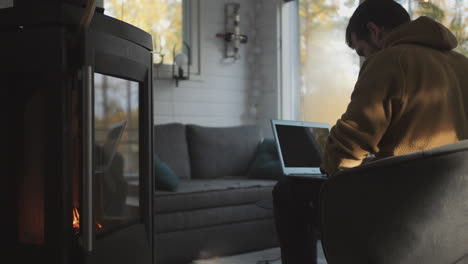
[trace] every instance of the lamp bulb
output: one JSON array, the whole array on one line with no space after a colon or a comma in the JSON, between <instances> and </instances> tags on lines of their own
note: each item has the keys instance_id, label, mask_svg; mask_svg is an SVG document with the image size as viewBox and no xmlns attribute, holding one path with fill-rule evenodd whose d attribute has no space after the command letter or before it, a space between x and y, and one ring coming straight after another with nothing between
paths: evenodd
<instances>
[{"instance_id":1,"label":"lamp bulb","mask_svg":"<svg viewBox=\"0 0 468 264\"><path fill-rule=\"evenodd\" d=\"M186 54L182 53L180 53L176 55L174 59L176 64L180 67L182 67L182 66L187 64L188 63L188 59Z\"/></svg>"}]
</instances>

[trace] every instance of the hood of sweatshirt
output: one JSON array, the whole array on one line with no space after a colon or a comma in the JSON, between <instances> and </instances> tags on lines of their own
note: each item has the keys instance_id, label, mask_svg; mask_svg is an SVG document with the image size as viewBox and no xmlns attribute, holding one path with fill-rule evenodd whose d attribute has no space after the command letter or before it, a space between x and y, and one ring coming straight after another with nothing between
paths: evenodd
<instances>
[{"instance_id":1,"label":"hood of sweatshirt","mask_svg":"<svg viewBox=\"0 0 468 264\"><path fill-rule=\"evenodd\" d=\"M456 37L445 26L426 16L422 16L412 21L401 25L390 32L384 41L384 46L385 48L401 44L414 44L421 45L441 50L453 50L458 44Z\"/></svg>"}]
</instances>

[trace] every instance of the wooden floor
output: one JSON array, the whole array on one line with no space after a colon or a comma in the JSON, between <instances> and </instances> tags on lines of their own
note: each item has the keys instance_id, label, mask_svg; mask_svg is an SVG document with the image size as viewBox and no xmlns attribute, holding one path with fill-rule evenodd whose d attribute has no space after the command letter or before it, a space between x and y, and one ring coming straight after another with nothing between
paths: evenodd
<instances>
[{"instance_id":1,"label":"wooden floor","mask_svg":"<svg viewBox=\"0 0 468 264\"><path fill-rule=\"evenodd\" d=\"M281 249L277 248L270 249L254 252L237 255L232 256L211 258L209 259L198 260L189 264L281 264L280 255L280 250ZM323 254L322 247L319 241L318 250L318 255L317 264L325 264L327 263Z\"/></svg>"}]
</instances>

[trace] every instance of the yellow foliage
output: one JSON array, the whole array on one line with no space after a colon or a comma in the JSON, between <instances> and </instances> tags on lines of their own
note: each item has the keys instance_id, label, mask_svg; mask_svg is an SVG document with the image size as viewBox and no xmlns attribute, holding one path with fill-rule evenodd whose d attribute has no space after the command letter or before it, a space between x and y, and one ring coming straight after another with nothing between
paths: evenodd
<instances>
[{"instance_id":1,"label":"yellow foliage","mask_svg":"<svg viewBox=\"0 0 468 264\"><path fill-rule=\"evenodd\" d=\"M173 51L174 45L178 51L182 48L182 0L105 0L105 11L107 15L111 16L135 26L147 32L153 36L153 49L158 52L164 55L164 63L173 63Z\"/></svg>"}]
</instances>

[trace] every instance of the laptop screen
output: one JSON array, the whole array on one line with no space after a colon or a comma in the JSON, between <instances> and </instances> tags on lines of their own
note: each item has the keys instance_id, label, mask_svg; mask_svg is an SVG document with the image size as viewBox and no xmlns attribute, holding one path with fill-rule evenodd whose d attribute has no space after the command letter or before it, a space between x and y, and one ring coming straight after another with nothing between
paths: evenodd
<instances>
[{"instance_id":1,"label":"laptop screen","mask_svg":"<svg viewBox=\"0 0 468 264\"><path fill-rule=\"evenodd\" d=\"M272 120L272 123L278 150L285 174L294 173L309 173L313 174L320 173L320 167L327 137L329 133L329 124L296 121L278 120Z\"/></svg>"}]
</instances>

